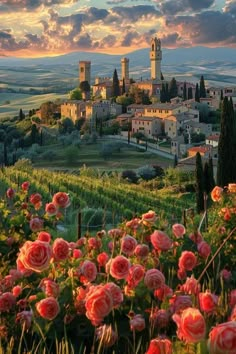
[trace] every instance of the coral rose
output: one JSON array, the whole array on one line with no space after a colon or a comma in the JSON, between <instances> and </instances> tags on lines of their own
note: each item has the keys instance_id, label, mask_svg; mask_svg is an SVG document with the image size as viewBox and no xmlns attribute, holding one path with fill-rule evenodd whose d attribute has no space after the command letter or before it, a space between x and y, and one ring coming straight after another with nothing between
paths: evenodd
<instances>
[{"instance_id":1,"label":"coral rose","mask_svg":"<svg viewBox=\"0 0 236 354\"><path fill-rule=\"evenodd\" d=\"M30 202L31 203L35 206L40 204L40 206L42 201L42 197L39 193L35 193L29 196L31 197L29 198Z\"/></svg>"},{"instance_id":2,"label":"coral rose","mask_svg":"<svg viewBox=\"0 0 236 354\"><path fill-rule=\"evenodd\" d=\"M149 345L149 347L146 353L147 354L172 354L172 343L169 339L165 338L154 338L156 339L152 339Z\"/></svg>"},{"instance_id":3,"label":"coral rose","mask_svg":"<svg viewBox=\"0 0 236 354\"><path fill-rule=\"evenodd\" d=\"M236 183L232 183L228 184L228 189L230 193L236 193Z\"/></svg>"},{"instance_id":4,"label":"coral rose","mask_svg":"<svg viewBox=\"0 0 236 354\"><path fill-rule=\"evenodd\" d=\"M58 211L58 208L54 203L50 202L49 204L48 202L45 206L45 212L46 212L48 216L52 216L57 215Z\"/></svg>"},{"instance_id":5,"label":"coral rose","mask_svg":"<svg viewBox=\"0 0 236 354\"><path fill-rule=\"evenodd\" d=\"M44 223L45 222L41 219L37 217L35 217L30 220L30 225L29 225L32 232L37 232L41 230L42 230Z\"/></svg>"},{"instance_id":6,"label":"coral rose","mask_svg":"<svg viewBox=\"0 0 236 354\"><path fill-rule=\"evenodd\" d=\"M96 326L101 324L105 316L107 316L111 311L113 307L113 300L110 291L103 286L92 286L86 296L85 301L86 315L93 325Z\"/></svg>"},{"instance_id":7,"label":"coral rose","mask_svg":"<svg viewBox=\"0 0 236 354\"><path fill-rule=\"evenodd\" d=\"M8 312L13 309L16 303L16 299L14 295L10 292L7 292L0 295L0 313L3 312Z\"/></svg>"},{"instance_id":8,"label":"coral rose","mask_svg":"<svg viewBox=\"0 0 236 354\"><path fill-rule=\"evenodd\" d=\"M59 286L56 282L49 278L46 278L42 279L39 285L39 289L40 287L46 295L48 297L52 297L57 298L59 296L60 290Z\"/></svg>"},{"instance_id":9,"label":"coral rose","mask_svg":"<svg viewBox=\"0 0 236 354\"><path fill-rule=\"evenodd\" d=\"M43 231L41 231L38 235L37 239L44 242L48 242L48 244L51 240L51 234L47 232Z\"/></svg>"},{"instance_id":10,"label":"coral rose","mask_svg":"<svg viewBox=\"0 0 236 354\"><path fill-rule=\"evenodd\" d=\"M130 327L131 331L139 331L139 332L143 330L144 328L145 330L145 320L142 315L138 314L136 316L135 314L131 320L130 318Z\"/></svg>"},{"instance_id":11,"label":"coral rose","mask_svg":"<svg viewBox=\"0 0 236 354\"><path fill-rule=\"evenodd\" d=\"M209 339L208 343L209 353L212 354L235 354L236 352L236 321L230 321L228 322L222 323L213 328L209 334Z\"/></svg>"},{"instance_id":12,"label":"coral rose","mask_svg":"<svg viewBox=\"0 0 236 354\"><path fill-rule=\"evenodd\" d=\"M88 260L85 260L80 268L80 271L82 275L85 279L84 280L85 283L91 282L95 280L97 276L97 270L96 265L92 262Z\"/></svg>"},{"instance_id":13,"label":"coral rose","mask_svg":"<svg viewBox=\"0 0 236 354\"><path fill-rule=\"evenodd\" d=\"M179 259L179 260L178 264L180 269L183 269L187 271L192 271L194 267L195 267L197 263L197 259L194 253L190 251L183 251Z\"/></svg>"},{"instance_id":14,"label":"coral rose","mask_svg":"<svg viewBox=\"0 0 236 354\"><path fill-rule=\"evenodd\" d=\"M110 270L110 274L116 279L124 279L128 276L130 265L131 267L130 261L125 257L120 255L116 257L112 259L111 258Z\"/></svg>"},{"instance_id":15,"label":"coral rose","mask_svg":"<svg viewBox=\"0 0 236 354\"><path fill-rule=\"evenodd\" d=\"M63 192L59 192L55 194L54 194L53 198L52 203L56 205L57 207L66 208L70 206L70 202L69 195L67 193Z\"/></svg>"},{"instance_id":16,"label":"coral rose","mask_svg":"<svg viewBox=\"0 0 236 354\"><path fill-rule=\"evenodd\" d=\"M123 294L119 286L112 282L110 282L106 284L103 287L109 291L112 297L113 303L113 308L118 308L123 301Z\"/></svg>"},{"instance_id":17,"label":"coral rose","mask_svg":"<svg viewBox=\"0 0 236 354\"><path fill-rule=\"evenodd\" d=\"M49 243L37 240L33 242L29 241L27 241L20 249L20 253L18 257L18 258L22 263L25 268L36 272L41 272L47 269L48 269L52 256L52 252L51 247Z\"/></svg>"},{"instance_id":18,"label":"coral rose","mask_svg":"<svg viewBox=\"0 0 236 354\"><path fill-rule=\"evenodd\" d=\"M143 224L148 226L149 225L155 223L155 222L157 218L155 211L149 210L148 212L142 215L142 222Z\"/></svg>"},{"instance_id":19,"label":"coral rose","mask_svg":"<svg viewBox=\"0 0 236 354\"><path fill-rule=\"evenodd\" d=\"M199 302L201 311L203 311L207 313L211 313L216 309L218 302L218 296L215 295L208 291L204 292L206 293L199 293Z\"/></svg>"},{"instance_id":20,"label":"coral rose","mask_svg":"<svg viewBox=\"0 0 236 354\"><path fill-rule=\"evenodd\" d=\"M177 223L173 225L172 226L172 231L174 235L178 238L182 238L185 233L186 233L186 229L185 229L184 225Z\"/></svg>"},{"instance_id":21,"label":"coral rose","mask_svg":"<svg viewBox=\"0 0 236 354\"><path fill-rule=\"evenodd\" d=\"M62 238L57 238L54 242L52 247L54 260L57 261L62 261L68 258L69 254L69 245L67 241L66 241Z\"/></svg>"},{"instance_id":22,"label":"coral rose","mask_svg":"<svg viewBox=\"0 0 236 354\"><path fill-rule=\"evenodd\" d=\"M187 294L192 294L197 295L199 293L200 289L200 285L196 279L192 276L187 278L185 282L181 287L180 290Z\"/></svg>"},{"instance_id":23,"label":"coral rose","mask_svg":"<svg viewBox=\"0 0 236 354\"><path fill-rule=\"evenodd\" d=\"M125 255L129 256L133 255L135 248L137 244L137 242L135 238L129 235L125 235L121 240L121 250Z\"/></svg>"},{"instance_id":24,"label":"coral rose","mask_svg":"<svg viewBox=\"0 0 236 354\"><path fill-rule=\"evenodd\" d=\"M181 315L175 314L172 317L175 322L176 322L177 326L177 335L180 340L184 340L188 343L196 343L204 339L206 331L206 324L203 316L198 309L194 308L188 308L183 311Z\"/></svg>"},{"instance_id":25,"label":"coral rose","mask_svg":"<svg viewBox=\"0 0 236 354\"><path fill-rule=\"evenodd\" d=\"M16 297L18 297L22 292L22 287L19 285L17 285L13 287L12 290L12 294Z\"/></svg>"},{"instance_id":26,"label":"coral rose","mask_svg":"<svg viewBox=\"0 0 236 354\"><path fill-rule=\"evenodd\" d=\"M36 308L41 317L48 320L53 320L58 314L60 310L58 302L54 297L49 297L47 298L42 300L37 303L36 304Z\"/></svg>"},{"instance_id":27,"label":"coral rose","mask_svg":"<svg viewBox=\"0 0 236 354\"><path fill-rule=\"evenodd\" d=\"M219 187L220 186L215 186L213 190L211 192L211 197L214 202L217 202L221 200L222 198L223 188Z\"/></svg>"},{"instance_id":28,"label":"coral rose","mask_svg":"<svg viewBox=\"0 0 236 354\"><path fill-rule=\"evenodd\" d=\"M165 280L163 273L156 269L149 269L146 273L144 279L144 284L150 289L156 289L161 288L164 286Z\"/></svg>"},{"instance_id":29,"label":"coral rose","mask_svg":"<svg viewBox=\"0 0 236 354\"><path fill-rule=\"evenodd\" d=\"M165 284L160 288L156 289L154 292L154 296L156 297L161 301L162 301L167 297L172 297L173 293L173 291L170 287Z\"/></svg>"},{"instance_id":30,"label":"coral rose","mask_svg":"<svg viewBox=\"0 0 236 354\"><path fill-rule=\"evenodd\" d=\"M129 286L129 287L133 288L137 286L143 278L145 273L145 270L143 266L138 264L134 264L129 270L129 274L127 278L127 282Z\"/></svg>"},{"instance_id":31,"label":"coral rose","mask_svg":"<svg viewBox=\"0 0 236 354\"><path fill-rule=\"evenodd\" d=\"M159 251L168 251L172 246L172 242L165 232L157 230L156 229L150 237L150 240L154 248L158 250Z\"/></svg>"}]
</instances>

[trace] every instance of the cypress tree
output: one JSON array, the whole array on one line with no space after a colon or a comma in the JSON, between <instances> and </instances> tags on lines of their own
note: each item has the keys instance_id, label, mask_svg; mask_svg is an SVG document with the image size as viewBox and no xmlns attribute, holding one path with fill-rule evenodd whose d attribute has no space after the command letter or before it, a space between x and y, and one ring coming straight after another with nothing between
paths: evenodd
<instances>
[{"instance_id":1,"label":"cypress tree","mask_svg":"<svg viewBox=\"0 0 236 354\"><path fill-rule=\"evenodd\" d=\"M196 102L200 102L200 96L199 87L198 83L196 83L195 94L195 100Z\"/></svg>"},{"instance_id":2,"label":"cypress tree","mask_svg":"<svg viewBox=\"0 0 236 354\"><path fill-rule=\"evenodd\" d=\"M125 94L126 90L125 84L125 80L123 77L122 86L122 95Z\"/></svg>"},{"instance_id":3,"label":"cypress tree","mask_svg":"<svg viewBox=\"0 0 236 354\"><path fill-rule=\"evenodd\" d=\"M206 92L204 78L202 74L200 81L200 93L199 91L200 98L205 98L206 96Z\"/></svg>"},{"instance_id":4,"label":"cypress tree","mask_svg":"<svg viewBox=\"0 0 236 354\"><path fill-rule=\"evenodd\" d=\"M169 93L169 97L170 99L176 97L178 94L178 90L177 83L175 78L172 78L171 82L170 80Z\"/></svg>"},{"instance_id":5,"label":"cypress tree","mask_svg":"<svg viewBox=\"0 0 236 354\"><path fill-rule=\"evenodd\" d=\"M210 192L215 186L214 171L213 166L213 162L212 158L209 158L209 184Z\"/></svg>"},{"instance_id":6,"label":"cypress tree","mask_svg":"<svg viewBox=\"0 0 236 354\"><path fill-rule=\"evenodd\" d=\"M162 71L161 74L161 80L164 80L164 77Z\"/></svg>"},{"instance_id":7,"label":"cypress tree","mask_svg":"<svg viewBox=\"0 0 236 354\"><path fill-rule=\"evenodd\" d=\"M169 90L169 86L167 82L166 84L165 93L165 101L163 102L169 102L170 100Z\"/></svg>"},{"instance_id":8,"label":"cypress tree","mask_svg":"<svg viewBox=\"0 0 236 354\"><path fill-rule=\"evenodd\" d=\"M205 162L203 170L204 180L204 191L208 194L209 194L211 190L210 181L210 172L209 163L207 162Z\"/></svg>"},{"instance_id":9,"label":"cypress tree","mask_svg":"<svg viewBox=\"0 0 236 354\"><path fill-rule=\"evenodd\" d=\"M196 166L195 170L196 186L196 208L198 213L204 211L204 178L202 162L201 156L199 152L197 152L196 157Z\"/></svg>"},{"instance_id":10,"label":"cypress tree","mask_svg":"<svg viewBox=\"0 0 236 354\"><path fill-rule=\"evenodd\" d=\"M236 124L233 107L231 101L229 101L227 97L224 97L222 105L221 120L221 125L219 141L218 150L217 180L217 184L222 187L226 186L232 182L236 182L236 129Z\"/></svg>"},{"instance_id":11,"label":"cypress tree","mask_svg":"<svg viewBox=\"0 0 236 354\"><path fill-rule=\"evenodd\" d=\"M184 82L183 93L183 100L185 101L187 98L187 93L186 82Z\"/></svg>"},{"instance_id":12,"label":"cypress tree","mask_svg":"<svg viewBox=\"0 0 236 354\"><path fill-rule=\"evenodd\" d=\"M120 95L119 79L118 78L117 70L115 68L113 75L113 80L112 87L113 93L113 97L116 97Z\"/></svg>"},{"instance_id":13,"label":"cypress tree","mask_svg":"<svg viewBox=\"0 0 236 354\"><path fill-rule=\"evenodd\" d=\"M162 83L162 87L160 93L160 101L161 103L165 103L166 102L165 97L166 99L166 92L164 91L166 91L164 83Z\"/></svg>"},{"instance_id":14,"label":"cypress tree","mask_svg":"<svg viewBox=\"0 0 236 354\"><path fill-rule=\"evenodd\" d=\"M192 99L193 98L193 94L192 87L189 87L188 90L188 99Z\"/></svg>"}]
</instances>

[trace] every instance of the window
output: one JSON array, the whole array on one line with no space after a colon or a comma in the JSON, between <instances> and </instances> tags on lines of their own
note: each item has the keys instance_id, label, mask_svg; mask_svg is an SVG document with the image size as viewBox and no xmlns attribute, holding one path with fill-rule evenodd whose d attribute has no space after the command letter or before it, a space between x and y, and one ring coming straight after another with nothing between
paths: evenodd
<instances>
[{"instance_id":1,"label":"window","mask_svg":"<svg viewBox=\"0 0 236 354\"><path fill-rule=\"evenodd\" d=\"M83 73L84 73L84 69L85 68L81 67L80 72Z\"/></svg>"}]
</instances>

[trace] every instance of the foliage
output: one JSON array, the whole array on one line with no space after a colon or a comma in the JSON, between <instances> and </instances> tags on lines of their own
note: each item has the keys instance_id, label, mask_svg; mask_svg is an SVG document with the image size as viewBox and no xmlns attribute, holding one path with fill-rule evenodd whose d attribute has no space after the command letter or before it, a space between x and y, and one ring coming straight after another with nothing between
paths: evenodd
<instances>
[{"instance_id":1,"label":"foliage","mask_svg":"<svg viewBox=\"0 0 236 354\"><path fill-rule=\"evenodd\" d=\"M79 88L81 92L90 92L90 86L88 81L83 81L81 82L80 83Z\"/></svg>"},{"instance_id":2,"label":"foliage","mask_svg":"<svg viewBox=\"0 0 236 354\"><path fill-rule=\"evenodd\" d=\"M117 71L115 68L113 75L112 86L112 96L115 98L120 95L120 89L118 76Z\"/></svg>"},{"instance_id":3,"label":"foliage","mask_svg":"<svg viewBox=\"0 0 236 354\"><path fill-rule=\"evenodd\" d=\"M147 166L143 166L137 169L137 173L141 178L145 180L149 180L155 177L156 176L156 172L153 166L145 165Z\"/></svg>"},{"instance_id":4,"label":"foliage","mask_svg":"<svg viewBox=\"0 0 236 354\"><path fill-rule=\"evenodd\" d=\"M133 170L126 170L122 171L122 178L128 180L128 181L133 183L137 183L137 182L139 178L137 175L137 173Z\"/></svg>"},{"instance_id":5,"label":"foliage","mask_svg":"<svg viewBox=\"0 0 236 354\"><path fill-rule=\"evenodd\" d=\"M200 98L205 98L206 96L205 82L204 79L203 74L200 79L200 83L199 94Z\"/></svg>"},{"instance_id":6,"label":"foliage","mask_svg":"<svg viewBox=\"0 0 236 354\"><path fill-rule=\"evenodd\" d=\"M199 213L203 211L204 209L204 176L202 162L201 156L199 152L197 152L196 157L196 166L195 170L196 182L196 196L197 212Z\"/></svg>"},{"instance_id":7,"label":"foliage","mask_svg":"<svg viewBox=\"0 0 236 354\"><path fill-rule=\"evenodd\" d=\"M69 92L69 99L72 100L81 100L82 98L82 93L80 89L76 88L74 89L73 90Z\"/></svg>"}]
</instances>

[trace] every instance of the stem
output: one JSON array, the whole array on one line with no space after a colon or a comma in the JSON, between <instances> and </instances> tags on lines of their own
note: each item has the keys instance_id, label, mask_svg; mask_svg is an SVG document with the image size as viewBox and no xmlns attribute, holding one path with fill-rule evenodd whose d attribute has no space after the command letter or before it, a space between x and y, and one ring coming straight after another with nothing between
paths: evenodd
<instances>
[{"instance_id":1,"label":"stem","mask_svg":"<svg viewBox=\"0 0 236 354\"><path fill-rule=\"evenodd\" d=\"M200 282L200 281L208 268L210 265L214 260L224 246L225 244L230 238L234 233L236 231L236 227L235 226L224 240L210 260L203 270L199 277L197 281Z\"/></svg>"}]
</instances>

